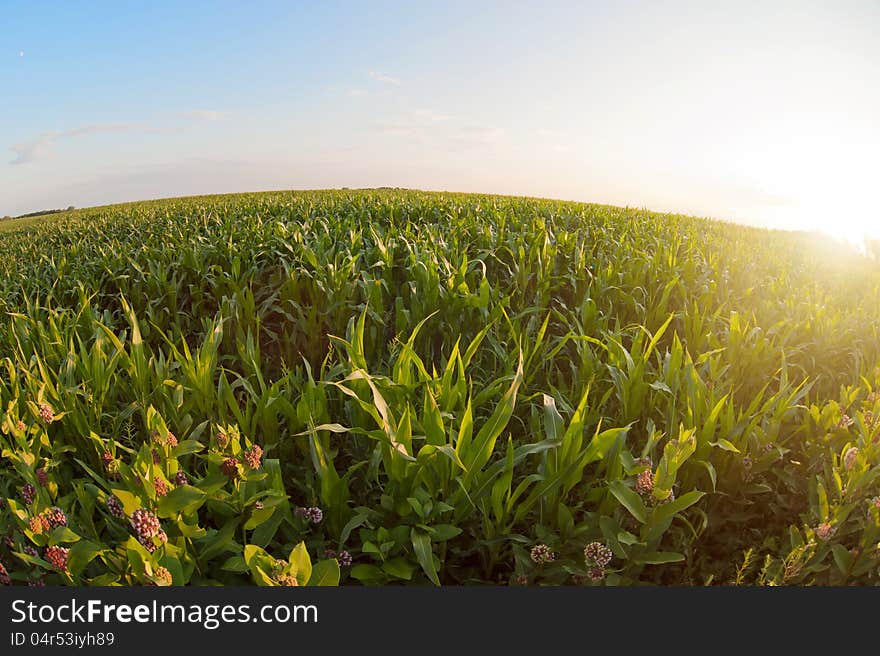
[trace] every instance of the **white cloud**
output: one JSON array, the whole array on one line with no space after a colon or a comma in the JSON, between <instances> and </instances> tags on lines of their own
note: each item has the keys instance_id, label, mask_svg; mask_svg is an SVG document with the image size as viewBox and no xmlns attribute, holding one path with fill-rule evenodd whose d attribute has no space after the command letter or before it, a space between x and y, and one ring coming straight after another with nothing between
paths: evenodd
<instances>
[{"instance_id":1,"label":"white cloud","mask_svg":"<svg viewBox=\"0 0 880 656\"><path fill-rule=\"evenodd\" d=\"M11 150L16 153L16 158L10 163L14 165L24 164L46 156L50 151L53 144L60 140L74 138L97 133L127 131L143 129L144 125L136 123L106 123L102 124L91 124L77 127L69 130L57 132L45 132L29 140L10 146Z\"/></svg>"},{"instance_id":2,"label":"white cloud","mask_svg":"<svg viewBox=\"0 0 880 656\"><path fill-rule=\"evenodd\" d=\"M14 152L16 156L11 162L12 165L24 164L42 157L46 155L53 140L52 136L43 134L33 139L10 146L10 150Z\"/></svg>"},{"instance_id":3,"label":"white cloud","mask_svg":"<svg viewBox=\"0 0 880 656\"><path fill-rule=\"evenodd\" d=\"M205 121L216 121L225 117L225 113L214 110L197 109L184 112L178 114L179 117L192 120Z\"/></svg>"},{"instance_id":4,"label":"white cloud","mask_svg":"<svg viewBox=\"0 0 880 656\"><path fill-rule=\"evenodd\" d=\"M19 53L19 57L21 58L24 57L25 54L24 51L20 51Z\"/></svg>"},{"instance_id":5,"label":"white cloud","mask_svg":"<svg viewBox=\"0 0 880 656\"><path fill-rule=\"evenodd\" d=\"M428 109L417 109L390 122L381 124L377 127L385 133L406 136L435 133L439 131L447 132L455 128L447 129L445 124L450 121L453 117Z\"/></svg>"},{"instance_id":6,"label":"white cloud","mask_svg":"<svg viewBox=\"0 0 880 656\"><path fill-rule=\"evenodd\" d=\"M26 164L49 155L54 144L59 141L81 137L98 133L119 132L141 132L153 134L167 134L181 132L186 128L179 126L168 126L154 125L144 122L134 122L130 123L109 123L89 124L62 131L44 132L30 139L12 145L8 148L15 153L15 157L10 163L14 165ZM214 122L225 118L226 113L214 110L197 109L178 113L173 116L194 121Z\"/></svg>"},{"instance_id":7,"label":"white cloud","mask_svg":"<svg viewBox=\"0 0 880 656\"><path fill-rule=\"evenodd\" d=\"M400 79L396 77L383 73L375 71L369 71L368 76L372 79L382 83L395 85L399 87L402 83Z\"/></svg>"},{"instance_id":8,"label":"white cloud","mask_svg":"<svg viewBox=\"0 0 880 656\"><path fill-rule=\"evenodd\" d=\"M110 132L132 131L146 128L145 124L136 122L137 123L110 123L90 124L71 129L63 132L55 133L59 137L74 137L97 133Z\"/></svg>"},{"instance_id":9,"label":"white cloud","mask_svg":"<svg viewBox=\"0 0 880 656\"><path fill-rule=\"evenodd\" d=\"M462 137L466 137L477 142L484 143L492 143L497 141L504 135L504 130L498 127L489 125L470 125L460 128L460 133Z\"/></svg>"},{"instance_id":10,"label":"white cloud","mask_svg":"<svg viewBox=\"0 0 880 656\"><path fill-rule=\"evenodd\" d=\"M418 109L413 112L415 118L421 120L432 122L437 122L448 121L451 117L447 115L441 114L429 109Z\"/></svg>"},{"instance_id":11,"label":"white cloud","mask_svg":"<svg viewBox=\"0 0 880 656\"><path fill-rule=\"evenodd\" d=\"M453 152L473 150L493 150L504 141L505 131L498 126L462 123L449 116L425 109L420 109L387 122L373 126L383 135Z\"/></svg>"},{"instance_id":12,"label":"white cloud","mask_svg":"<svg viewBox=\"0 0 880 656\"><path fill-rule=\"evenodd\" d=\"M505 134L504 130L496 126L488 125L464 125L448 136L448 149L455 151L471 151L476 150L486 152L490 152L502 143Z\"/></svg>"},{"instance_id":13,"label":"white cloud","mask_svg":"<svg viewBox=\"0 0 880 656\"><path fill-rule=\"evenodd\" d=\"M347 95L352 97L356 97L365 95L366 93L364 90L355 88L356 89L350 89L347 91Z\"/></svg>"}]
</instances>

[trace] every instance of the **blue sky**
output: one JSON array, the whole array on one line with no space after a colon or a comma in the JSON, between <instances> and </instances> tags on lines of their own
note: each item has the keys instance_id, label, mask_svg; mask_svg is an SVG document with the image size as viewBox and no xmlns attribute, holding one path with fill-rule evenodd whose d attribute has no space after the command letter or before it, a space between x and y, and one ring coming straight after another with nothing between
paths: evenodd
<instances>
[{"instance_id":1,"label":"blue sky","mask_svg":"<svg viewBox=\"0 0 880 656\"><path fill-rule=\"evenodd\" d=\"M68 205L82 206L185 194L295 188L394 186L546 196L686 212L774 226L823 229L850 236L880 228L873 188L879 187L876 161L880 146L880 39L880 4L871 0L831 3L806 2L441 2L298 3L286 2L0 2L0 215Z\"/></svg>"}]
</instances>

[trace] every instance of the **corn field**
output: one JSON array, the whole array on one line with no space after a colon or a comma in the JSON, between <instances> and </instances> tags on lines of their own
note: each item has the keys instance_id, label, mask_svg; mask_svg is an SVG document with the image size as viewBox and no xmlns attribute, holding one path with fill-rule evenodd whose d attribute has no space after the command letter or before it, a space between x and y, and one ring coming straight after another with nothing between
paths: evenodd
<instances>
[{"instance_id":1,"label":"corn field","mask_svg":"<svg viewBox=\"0 0 880 656\"><path fill-rule=\"evenodd\" d=\"M869 585L880 581L880 265L815 236L632 209L535 199L383 189L268 193L185 198L76 210L2 227L0 270L0 451L0 581L16 585Z\"/></svg>"}]
</instances>

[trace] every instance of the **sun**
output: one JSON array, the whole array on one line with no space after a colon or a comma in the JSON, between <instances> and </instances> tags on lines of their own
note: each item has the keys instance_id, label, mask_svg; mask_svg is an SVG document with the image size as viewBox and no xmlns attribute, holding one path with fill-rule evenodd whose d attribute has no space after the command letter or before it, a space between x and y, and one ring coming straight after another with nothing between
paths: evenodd
<instances>
[{"instance_id":1,"label":"sun","mask_svg":"<svg viewBox=\"0 0 880 656\"><path fill-rule=\"evenodd\" d=\"M782 162L776 161L777 170L761 172L766 176L766 186L775 189L781 197L789 199L789 203L772 209L776 224L791 228L817 231L860 247L864 245L865 238L880 238L880 208L871 196L872 182L870 178L872 168L869 164L869 158L862 148L834 144L837 147L796 152Z\"/></svg>"}]
</instances>

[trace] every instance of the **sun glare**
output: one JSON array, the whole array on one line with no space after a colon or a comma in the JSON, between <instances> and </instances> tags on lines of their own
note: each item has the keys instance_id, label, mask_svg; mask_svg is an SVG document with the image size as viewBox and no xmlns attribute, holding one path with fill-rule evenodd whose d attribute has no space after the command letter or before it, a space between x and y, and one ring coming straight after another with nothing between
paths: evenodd
<instances>
[{"instance_id":1,"label":"sun glare","mask_svg":"<svg viewBox=\"0 0 880 656\"><path fill-rule=\"evenodd\" d=\"M790 201L769 210L770 222L782 227L817 231L860 247L864 245L865 238L880 238L880 215L870 197L872 168L865 150L852 134L853 145L841 141L823 144L812 141L792 150L786 157L776 157L773 163L777 170L764 169L760 172L767 181L766 186Z\"/></svg>"}]
</instances>

